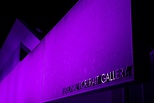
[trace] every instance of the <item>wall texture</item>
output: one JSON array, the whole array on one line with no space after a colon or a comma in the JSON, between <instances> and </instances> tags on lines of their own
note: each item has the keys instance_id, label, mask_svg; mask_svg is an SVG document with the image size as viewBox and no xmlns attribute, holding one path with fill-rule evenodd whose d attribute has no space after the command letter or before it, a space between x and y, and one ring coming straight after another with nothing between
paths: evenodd
<instances>
[{"instance_id":1,"label":"wall texture","mask_svg":"<svg viewBox=\"0 0 154 103\"><path fill-rule=\"evenodd\" d=\"M4 101L6 103L14 102L17 103L38 103L42 102L49 101L71 95L75 95L76 93L80 93L113 85L133 80L133 77L128 79L122 79L112 83L105 83L101 85L95 86L63 95L62 90L63 88L83 81L84 80L94 77L103 73L107 73L120 68L133 65L132 37L131 24L131 4L130 0L79 0L78 2L47 35L26 57L23 61L19 62L9 74L1 81L0 86L0 101ZM16 29L15 33L21 32L21 29ZM107 92L107 93L110 98L111 91ZM12 40L13 38L9 39Z\"/></svg>"}]
</instances>

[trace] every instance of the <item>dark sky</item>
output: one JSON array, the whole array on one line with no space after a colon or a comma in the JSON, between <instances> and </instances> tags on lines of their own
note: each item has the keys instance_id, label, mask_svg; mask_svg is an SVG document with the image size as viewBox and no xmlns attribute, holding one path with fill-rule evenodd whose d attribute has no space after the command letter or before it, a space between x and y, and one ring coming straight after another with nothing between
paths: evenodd
<instances>
[{"instance_id":1,"label":"dark sky","mask_svg":"<svg viewBox=\"0 0 154 103\"><path fill-rule=\"evenodd\" d=\"M60 20L75 4L79 0L53 0L49 2L37 2L33 4L31 3L27 3L21 2L23 3L18 3L15 5L11 5L13 6L9 7L8 11L5 11L5 13L0 15L0 48L1 48L9 32L13 25L16 18L18 19L27 26L36 37L41 40L47 34L51 28L55 26ZM6 6L8 6L7 4Z\"/></svg>"}]
</instances>

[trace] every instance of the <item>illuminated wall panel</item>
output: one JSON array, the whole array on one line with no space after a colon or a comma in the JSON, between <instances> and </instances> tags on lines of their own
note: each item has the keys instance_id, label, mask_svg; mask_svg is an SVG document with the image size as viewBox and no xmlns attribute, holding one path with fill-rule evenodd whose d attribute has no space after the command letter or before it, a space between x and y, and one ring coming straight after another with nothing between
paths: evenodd
<instances>
[{"instance_id":1,"label":"illuminated wall panel","mask_svg":"<svg viewBox=\"0 0 154 103\"><path fill-rule=\"evenodd\" d=\"M77 4L71 9L37 46L34 50L32 50L26 58L18 64L10 74L1 82L0 87L0 101L14 101L17 103L36 103L48 101L88 91L120 84L135 80L134 79L133 74L133 67L131 71L132 74L128 73L129 76L120 77L116 75L119 69L119 75L123 76L122 75L120 70L125 70L127 66L133 66L132 34L131 13L131 0L79 0ZM77 83L81 84L85 80L89 81L89 78L94 78L96 77L99 76L99 82L92 86L87 87L74 90L71 92L65 89ZM115 77L116 79L105 83L105 78L107 78L107 74L113 71L117 77ZM104 78L102 74L106 75ZM64 93L63 90L66 90Z\"/></svg>"}]
</instances>

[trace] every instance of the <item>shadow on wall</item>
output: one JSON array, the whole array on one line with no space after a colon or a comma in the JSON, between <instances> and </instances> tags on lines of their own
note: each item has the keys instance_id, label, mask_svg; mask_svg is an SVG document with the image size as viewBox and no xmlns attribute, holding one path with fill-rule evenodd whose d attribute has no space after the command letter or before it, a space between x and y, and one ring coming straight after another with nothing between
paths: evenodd
<instances>
[{"instance_id":1,"label":"shadow on wall","mask_svg":"<svg viewBox=\"0 0 154 103\"><path fill-rule=\"evenodd\" d=\"M7 61L0 70L0 82L9 74L18 63L19 62L19 58L20 54L19 56L20 52L20 47L19 45L16 49L11 55Z\"/></svg>"},{"instance_id":2,"label":"shadow on wall","mask_svg":"<svg viewBox=\"0 0 154 103\"><path fill-rule=\"evenodd\" d=\"M103 91L92 93L81 94L80 96L80 94L75 96L69 97L64 98L60 100L48 102L44 102L47 103L87 103L85 102L90 103L115 103L113 102L112 101L112 96L113 92L110 90L106 90L108 91ZM119 102L119 101L116 103L121 103L123 102ZM121 96L120 94L119 96Z\"/></svg>"}]
</instances>

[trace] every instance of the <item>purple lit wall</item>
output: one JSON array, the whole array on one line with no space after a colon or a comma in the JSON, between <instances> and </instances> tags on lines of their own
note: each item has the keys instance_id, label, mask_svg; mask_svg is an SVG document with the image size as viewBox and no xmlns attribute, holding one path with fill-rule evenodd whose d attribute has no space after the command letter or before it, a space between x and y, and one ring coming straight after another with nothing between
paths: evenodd
<instances>
[{"instance_id":1,"label":"purple lit wall","mask_svg":"<svg viewBox=\"0 0 154 103\"><path fill-rule=\"evenodd\" d=\"M29 29L25 27L24 24L22 24L17 18L12 28L9 33L9 34L4 43L1 50L0 51L0 71L7 62L8 61L9 61L11 55L16 51L20 52L19 51L20 42L21 43L22 43L28 48L31 50L33 50L40 41L39 39L35 37L33 33L28 30ZM17 49L18 47L18 50L15 49Z\"/></svg>"},{"instance_id":2,"label":"purple lit wall","mask_svg":"<svg viewBox=\"0 0 154 103\"><path fill-rule=\"evenodd\" d=\"M131 0L79 0L77 4L73 7L36 47L30 52L24 60L19 63L13 70L0 84L0 101L3 101L7 103L14 101L16 103L39 103L56 99L92 90L107 87L113 85L115 85L133 80L133 77L126 79L120 79L115 82L106 83L88 88L64 95L62 93L63 88L83 81L92 77L118 69L127 66L133 65L132 37L131 22Z\"/></svg>"}]
</instances>

